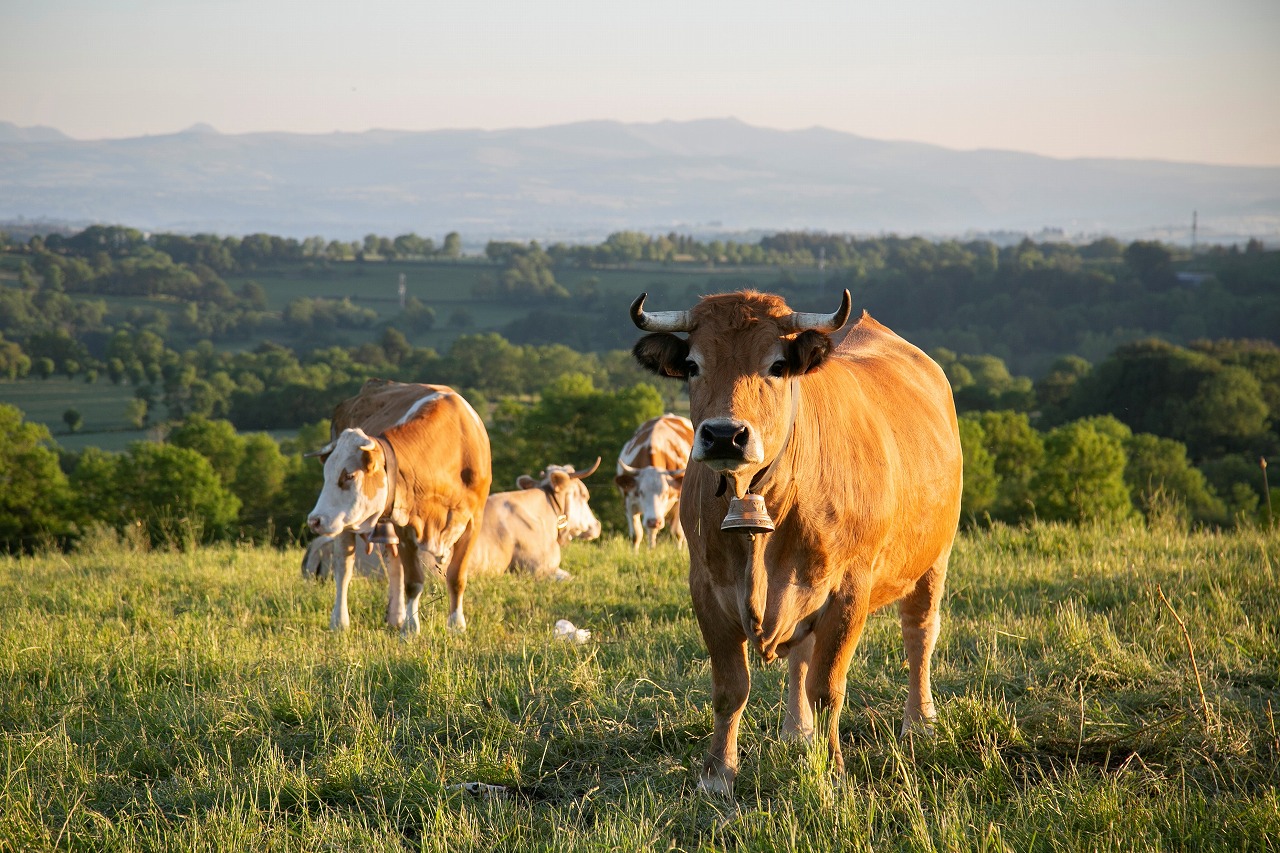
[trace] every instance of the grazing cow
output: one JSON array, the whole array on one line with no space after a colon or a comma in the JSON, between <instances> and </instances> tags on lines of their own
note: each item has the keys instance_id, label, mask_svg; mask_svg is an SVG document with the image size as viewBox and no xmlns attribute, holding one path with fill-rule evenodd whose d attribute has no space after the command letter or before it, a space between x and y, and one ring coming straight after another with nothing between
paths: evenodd
<instances>
[{"instance_id":1,"label":"grazing cow","mask_svg":"<svg viewBox=\"0 0 1280 853\"><path fill-rule=\"evenodd\" d=\"M696 438L683 488L681 514L689 545L691 597L711 663L714 730L699 787L712 793L731 793L738 766L737 731L749 693L748 644L766 661L788 657L788 701L783 735L812 738L816 710L827 710L827 740L835 766L844 767L838 737L848 666L869 612L897 601L909 670L909 687L902 731L927 730L935 712L930 686L930 659L939 629L939 606L959 516L962 470L957 421L950 386L941 369L920 350L865 314L837 347L829 337L849 319L849 292L833 315L794 313L778 296L749 292L705 297L689 310L646 314L643 293L631 306L632 319L646 334L633 347L637 362L658 374L687 380ZM721 529L730 499L759 494L774 531L747 533Z\"/></svg>"},{"instance_id":2,"label":"grazing cow","mask_svg":"<svg viewBox=\"0 0 1280 853\"><path fill-rule=\"evenodd\" d=\"M376 524L392 522L400 538L399 559L388 561L388 624L412 634L419 629L418 608L427 568L444 575L449 595L449 628L464 631L463 595L466 583L467 560L491 485L490 443L483 423L469 404L449 387L370 379L357 395L336 405L332 419L332 440L318 454L324 461L325 483L307 524L316 535L335 537L330 546L343 558L334 560L335 602L329 627L337 631L349 627L347 589L353 570L356 534L371 535Z\"/></svg>"},{"instance_id":3,"label":"grazing cow","mask_svg":"<svg viewBox=\"0 0 1280 853\"><path fill-rule=\"evenodd\" d=\"M643 423L623 447L618 460L615 481L622 494L633 540L633 548L638 549L643 535L647 536L649 547L655 547L657 534L669 521L674 538L683 546L685 541L679 514L680 493L693 438L693 425L688 419L669 413Z\"/></svg>"},{"instance_id":4,"label":"grazing cow","mask_svg":"<svg viewBox=\"0 0 1280 853\"><path fill-rule=\"evenodd\" d=\"M595 472L601 462L598 458L589 470L577 473L572 466L549 465L536 479L523 474L516 480L520 490L492 494L488 499L479 535L472 549L470 572L500 573L506 571L525 571L559 580L568 580L572 576L560 568L561 547L573 538L593 540L599 537L602 526L589 507L589 494L583 480Z\"/></svg>"}]
</instances>

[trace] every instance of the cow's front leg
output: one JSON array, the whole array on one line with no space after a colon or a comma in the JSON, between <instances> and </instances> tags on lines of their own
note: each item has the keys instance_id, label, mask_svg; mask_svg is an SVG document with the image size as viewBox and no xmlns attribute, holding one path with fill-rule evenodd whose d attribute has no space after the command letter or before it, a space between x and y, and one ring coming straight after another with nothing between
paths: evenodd
<instances>
[{"instance_id":1,"label":"cow's front leg","mask_svg":"<svg viewBox=\"0 0 1280 853\"><path fill-rule=\"evenodd\" d=\"M644 535L644 527L642 518L639 512L633 512L629 515L633 547L633 551L638 551Z\"/></svg>"},{"instance_id":2,"label":"cow's front leg","mask_svg":"<svg viewBox=\"0 0 1280 853\"><path fill-rule=\"evenodd\" d=\"M694 595L695 609L706 646L709 652L712 671L712 702L714 721L711 745L704 763L698 786L701 791L717 795L731 796L739 765L738 748L738 733L741 717L750 692L750 673L748 667L746 637L735 623L730 623L711 599L713 593L706 588L702 596Z\"/></svg>"},{"instance_id":3,"label":"cow's front leg","mask_svg":"<svg viewBox=\"0 0 1280 853\"><path fill-rule=\"evenodd\" d=\"M949 548L918 581L914 590L899 602L900 621L909 670L909 690L901 732L903 738L914 731L928 735L932 730L932 722L936 715L931 689L931 659L940 627L940 604L944 588L950 550Z\"/></svg>"},{"instance_id":4,"label":"cow's front leg","mask_svg":"<svg viewBox=\"0 0 1280 853\"><path fill-rule=\"evenodd\" d=\"M815 711L827 713L827 732L830 756L836 768L843 770L844 766L839 739L839 720L845 696L848 669L868 615L869 599L866 590L852 590L832 598L825 611L815 624L813 633L814 643L805 689Z\"/></svg>"},{"instance_id":5,"label":"cow's front leg","mask_svg":"<svg viewBox=\"0 0 1280 853\"><path fill-rule=\"evenodd\" d=\"M331 631L342 631L348 629L350 624L348 602L348 591L351 578L354 572L356 538L354 532L344 532L336 535L331 544L333 571L335 586L335 601L331 615L330 626Z\"/></svg>"}]
</instances>

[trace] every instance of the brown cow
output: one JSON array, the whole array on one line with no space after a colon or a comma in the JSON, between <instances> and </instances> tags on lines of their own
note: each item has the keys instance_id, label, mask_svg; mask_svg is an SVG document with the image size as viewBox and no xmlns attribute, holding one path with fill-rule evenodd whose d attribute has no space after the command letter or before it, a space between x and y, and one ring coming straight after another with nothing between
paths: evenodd
<instances>
[{"instance_id":1,"label":"brown cow","mask_svg":"<svg viewBox=\"0 0 1280 853\"><path fill-rule=\"evenodd\" d=\"M633 548L638 550L642 537L646 536L650 548L655 547L657 534L669 521L672 534L682 547L685 541L678 513L680 491L693 438L693 428L690 420L674 414L668 413L641 424L621 450L617 464L615 482L622 494L633 541Z\"/></svg>"},{"instance_id":2,"label":"brown cow","mask_svg":"<svg viewBox=\"0 0 1280 853\"><path fill-rule=\"evenodd\" d=\"M463 596L466 583L467 559L491 484L490 443L483 423L469 404L449 387L370 379L355 396L335 406L329 444L318 453L325 462L325 484L307 522L314 534L335 539L332 546L344 559L334 561L335 599L330 625L334 631L348 628L347 588L353 572L356 533L369 535L379 520L393 521L400 538L399 560L389 561L388 623L411 634L419 629L418 606L427 567L444 574L449 595L449 628L464 631Z\"/></svg>"},{"instance_id":3,"label":"brown cow","mask_svg":"<svg viewBox=\"0 0 1280 853\"><path fill-rule=\"evenodd\" d=\"M838 736L848 665L869 613L897 600L909 669L909 688L902 730L926 729L935 712L930 686L930 659L939 628L939 608L961 502L961 450L951 388L941 369L919 350L865 314L837 347L829 337L849 319L850 297L846 290L840 309L830 315L793 313L778 296L749 292L705 297L689 311L645 313L643 293L630 308L635 325L650 332L633 347L638 362L655 373L687 380L696 436L682 494L681 513L690 553L690 586L696 616L711 659L714 733L699 785L709 792L731 793L738 766L737 729L749 692L748 644L767 662L787 656L789 667L786 736L813 737L814 709L828 711L827 738L834 763L843 766ZM760 494L775 531L746 534L722 529L730 498Z\"/></svg>"}]
</instances>

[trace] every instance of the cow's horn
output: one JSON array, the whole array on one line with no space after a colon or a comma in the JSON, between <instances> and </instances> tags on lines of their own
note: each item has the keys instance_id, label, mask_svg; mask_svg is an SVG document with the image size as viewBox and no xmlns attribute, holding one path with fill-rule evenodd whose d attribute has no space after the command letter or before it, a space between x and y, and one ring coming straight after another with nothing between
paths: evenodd
<instances>
[{"instance_id":1,"label":"cow's horn","mask_svg":"<svg viewBox=\"0 0 1280 853\"><path fill-rule=\"evenodd\" d=\"M674 478L679 478L684 476L686 472L686 468L681 468L679 469L669 469L664 472L667 476Z\"/></svg>"},{"instance_id":2,"label":"cow's horn","mask_svg":"<svg viewBox=\"0 0 1280 853\"><path fill-rule=\"evenodd\" d=\"M799 312L794 312L781 321L784 328L791 332L799 332L809 330L813 330L826 333L833 332L843 327L849 316L851 309L851 299L849 291L845 289L840 307L837 311L831 314Z\"/></svg>"},{"instance_id":3,"label":"cow's horn","mask_svg":"<svg viewBox=\"0 0 1280 853\"><path fill-rule=\"evenodd\" d=\"M580 480L590 476L598 469L602 458L598 456L594 463L590 469L586 471L576 472L570 476L574 479L578 479Z\"/></svg>"},{"instance_id":4,"label":"cow's horn","mask_svg":"<svg viewBox=\"0 0 1280 853\"><path fill-rule=\"evenodd\" d=\"M630 306L630 316L636 326L642 330L654 332L685 332L689 331L690 320L688 311L650 312L643 312L643 304L647 296L647 292L640 294Z\"/></svg>"},{"instance_id":5,"label":"cow's horn","mask_svg":"<svg viewBox=\"0 0 1280 853\"><path fill-rule=\"evenodd\" d=\"M305 458L320 457L325 456L333 451L335 445L335 441L331 441L319 449L307 452L303 454Z\"/></svg>"},{"instance_id":6,"label":"cow's horn","mask_svg":"<svg viewBox=\"0 0 1280 853\"><path fill-rule=\"evenodd\" d=\"M638 469L632 467L623 462L619 461L618 465L624 474L633 476L638 473Z\"/></svg>"}]
</instances>

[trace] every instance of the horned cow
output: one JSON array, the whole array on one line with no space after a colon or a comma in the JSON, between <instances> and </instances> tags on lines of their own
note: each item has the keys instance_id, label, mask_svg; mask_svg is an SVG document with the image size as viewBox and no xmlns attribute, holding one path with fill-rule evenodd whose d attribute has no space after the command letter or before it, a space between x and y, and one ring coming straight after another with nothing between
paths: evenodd
<instances>
[{"instance_id":1,"label":"horned cow","mask_svg":"<svg viewBox=\"0 0 1280 853\"><path fill-rule=\"evenodd\" d=\"M335 600L329 627L337 631L349 627L347 592L353 570L357 534L371 536L377 523L392 523L399 539L398 560L388 561L388 624L412 633L419 629L418 605L428 569L444 575L449 597L448 627L463 631L466 626L463 603L469 555L492 480L489 437L479 416L463 398L447 386L402 383L371 378L355 396L336 405L332 418L331 441L317 453L324 462L325 483L307 524L316 535L332 537L331 546L341 558L334 560Z\"/></svg>"},{"instance_id":2,"label":"horned cow","mask_svg":"<svg viewBox=\"0 0 1280 853\"><path fill-rule=\"evenodd\" d=\"M844 766L839 741L839 721L850 660L869 613L896 600L910 672L902 733L927 727L936 712L930 686L930 659L939 629L939 607L959 516L962 470L957 420L949 383L940 368L919 350L865 313L837 347L829 336L844 326L851 310L848 291L834 314L797 313L776 296L748 291L702 298L691 310L647 313L643 294L630 306L633 322L648 333L632 349L639 363L657 374L687 381L696 434L681 496L681 518L689 544L691 598L711 664L714 730L699 785L709 792L730 793L738 769L737 730L750 690L748 645L765 661L788 658L788 695L784 734L808 739L814 735L815 710L828 710L826 736L835 765ZM768 518L749 533L720 529L732 505L738 511L750 493Z\"/></svg>"},{"instance_id":3,"label":"horned cow","mask_svg":"<svg viewBox=\"0 0 1280 853\"><path fill-rule=\"evenodd\" d=\"M693 426L687 418L668 413L641 424L619 453L615 482L622 494L634 548L638 549L642 538L646 538L650 548L654 548L659 531L669 524L673 536L683 547L685 540L678 509L682 485L693 437Z\"/></svg>"}]
</instances>

